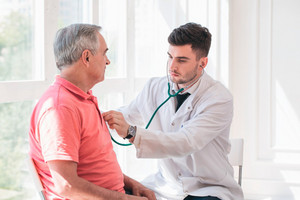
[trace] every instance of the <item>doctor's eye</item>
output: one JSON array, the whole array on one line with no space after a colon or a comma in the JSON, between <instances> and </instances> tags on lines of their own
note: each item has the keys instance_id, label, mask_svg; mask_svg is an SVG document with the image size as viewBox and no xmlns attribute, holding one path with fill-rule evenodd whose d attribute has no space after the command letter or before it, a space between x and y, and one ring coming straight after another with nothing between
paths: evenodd
<instances>
[{"instance_id":1,"label":"doctor's eye","mask_svg":"<svg viewBox=\"0 0 300 200\"><path fill-rule=\"evenodd\" d=\"M187 61L185 60L179 59L178 62L181 63L185 63Z\"/></svg>"}]
</instances>

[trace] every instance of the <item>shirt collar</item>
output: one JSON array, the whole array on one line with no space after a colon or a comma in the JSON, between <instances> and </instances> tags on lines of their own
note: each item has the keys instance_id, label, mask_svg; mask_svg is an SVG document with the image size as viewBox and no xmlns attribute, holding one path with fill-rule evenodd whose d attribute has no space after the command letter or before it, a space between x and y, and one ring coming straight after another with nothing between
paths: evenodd
<instances>
[{"instance_id":1,"label":"shirt collar","mask_svg":"<svg viewBox=\"0 0 300 200\"><path fill-rule=\"evenodd\" d=\"M78 87L72 83L67 80L63 78L62 79L60 75L56 75L56 80L54 84L58 84L65 88L71 92L82 98L87 100L88 99L94 99L94 97L92 93L92 90L90 90L86 93Z\"/></svg>"}]
</instances>

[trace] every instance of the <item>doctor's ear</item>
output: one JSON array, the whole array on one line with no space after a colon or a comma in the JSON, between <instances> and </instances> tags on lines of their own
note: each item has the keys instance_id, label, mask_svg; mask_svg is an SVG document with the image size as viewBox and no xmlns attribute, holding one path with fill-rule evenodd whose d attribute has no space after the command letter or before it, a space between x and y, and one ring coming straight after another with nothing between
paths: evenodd
<instances>
[{"instance_id":1,"label":"doctor's ear","mask_svg":"<svg viewBox=\"0 0 300 200\"><path fill-rule=\"evenodd\" d=\"M208 62L208 58L207 57L203 57L200 59L200 63L199 68L200 66L203 70L205 68Z\"/></svg>"}]
</instances>

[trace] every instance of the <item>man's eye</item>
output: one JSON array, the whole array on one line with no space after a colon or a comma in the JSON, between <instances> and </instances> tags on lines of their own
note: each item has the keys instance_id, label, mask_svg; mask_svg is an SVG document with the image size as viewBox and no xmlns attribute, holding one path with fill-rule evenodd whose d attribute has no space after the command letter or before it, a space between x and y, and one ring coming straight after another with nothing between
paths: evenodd
<instances>
[{"instance_id":1,"label":"man's eye","mask_svg":"<svg viewBox=\"0 0 300 200\"><path fill-rule=\"evenodd\" d=\"M179 63L183 63L187 61L185 60L178 60Z\"/></svg>"}]
</instances>

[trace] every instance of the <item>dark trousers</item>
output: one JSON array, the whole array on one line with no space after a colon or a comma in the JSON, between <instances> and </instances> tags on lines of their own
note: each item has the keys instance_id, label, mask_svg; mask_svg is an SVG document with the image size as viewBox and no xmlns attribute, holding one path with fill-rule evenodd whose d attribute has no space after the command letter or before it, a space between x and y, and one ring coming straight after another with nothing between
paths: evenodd
<instances>
[{"instance_id":1,"label":"dark trousers","mask_svg":"<svg viewBox=\"0 0 300 200\"><path fill-rule=\"evenodd\" d=\"M187 196L184 200L222 200L216 197L208 196L202 197L190 196L191 195Z\"/></svg>"}]
</instances>

